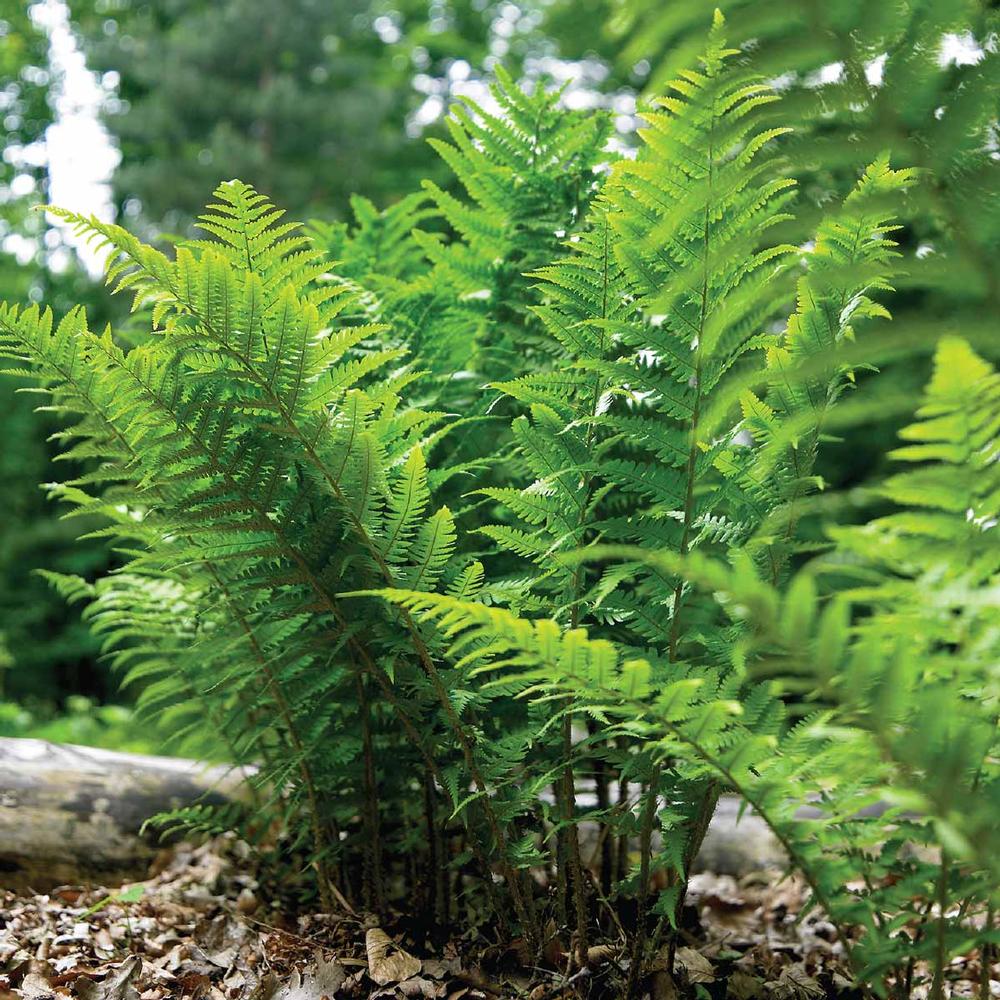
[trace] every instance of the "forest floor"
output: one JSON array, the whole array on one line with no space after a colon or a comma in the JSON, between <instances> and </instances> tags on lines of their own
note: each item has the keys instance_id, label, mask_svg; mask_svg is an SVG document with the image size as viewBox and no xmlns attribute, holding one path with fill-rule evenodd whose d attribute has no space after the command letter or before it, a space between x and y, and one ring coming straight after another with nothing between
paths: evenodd
<instances>
[{"instance_id":1,"label":"forest floor","mask_svg":"<svg viewBox=\"0 0 1000 1000\"><path fill-rule=\"evenodd\" d=\"M406 913L384 922L363 915L307 913L288 918L280 906L266 903L248 848L236 840L220 838L197 847L182 844L167 851L149 880L113 890L65 887L41 896L0 895L0 1000L76 997L80 1000L323 1000L418 997L454 1000L555 1000L572 997L621 998L628 965L626 941L612 940L592 945L585 968L578 968L554 932L540 964L527 963L514 946L503 948L477 928L435 947ZM686 924L669 974L666 947L646 978L641 993L652 1000L812 1000L860 997L849 980L832 926L817 913L801 913L808 895L801 882L767 869L737 879L703 873L692 878ZM952 997L975 996L977 969L957 963L948 988ZM912 1000L927 997L919 968Z\"/></svg>"}]
</instances>

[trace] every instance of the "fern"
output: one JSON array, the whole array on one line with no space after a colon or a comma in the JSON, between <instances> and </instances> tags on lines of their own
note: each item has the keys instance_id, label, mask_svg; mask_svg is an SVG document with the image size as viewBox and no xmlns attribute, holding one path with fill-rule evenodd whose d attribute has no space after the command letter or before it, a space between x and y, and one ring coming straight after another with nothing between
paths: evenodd
<instances>
[{"instance_id":1,"label":"fern","mask_svg":"<svg viewBox=\"0 0 1000 1000\"><path fill-rule=\"evenodd\" d=\"M536 336L528 285L520 276L552 259L561 236L578 228L595 188L595 172L611 127L605 115L567 111L558 105L559 94L537 87L531 95L520 90L501 68L490 92L499 110L492 114L468 100L454 107L447 123L450 141L430 140L466 192L467 200L426 181L426 193L457 238L449 242L432 233L418 230L413 234L432 264L428 274L414 283L414 293L438 299L432 317L424 318L435 337L421 352L429 360L439 357L446 378L464 370L481 385L521 366L525 355L544 354L545 340Z\"/></svg>"},{"instance_id":2,"label":"fern","mask_svg":"<svg viewBox=\"0 0 1000 1000\"><path fill-rule=\"evenodd\" d=\"M744 470L745 489L770 511L758 531L758 540L764 543L771 579L777 581L791 553L796 524L804 502L812 490L824 486L814 472L818 447L833 406L846 390L856 387L855 370L846 354L866 321L890 317L886 308L871 295L893 290L886 279L893 259L899 256L887 234L894 229L886 207L889 197L912 182L913 170L892 171L885 156L871 165L846 199L840 212L825 219L819 227L806 274L798 280L797 307L780 341L767 349L767 403L748 389L741 398L744 426L757 443L752 465ZM740 456L733 452L722 460L740 465Z\"/></svg>"},{"instance_id":3,"label":"fern","mask_svg":"<svg viewBox=\"0 0 1000 1000\"><path fill-rule=\"evenodd\" d=\"M730 546L758 514L719 472L726 446L736 430L730 411L710 414L707 400L726 396L729 380L752 363L752 351L765 343L763 331L786 295L779 259L795 248L762 244L768 229L782 221L790 184L767 151L783 130L763 128L758 115L775 96L761 83L728 66L721 17L714 27L701 72L684 75L650 118L638 157L615 165L587 231L574 238L568 258L536 272L544 302L536 311L564 364L555 371L529 374L497 386L529 410L512 423L513 438L530 483L520 490L487 487L481 494L505 508L516 522L482 529L503 550L532 562L538 570L516 602L522 610L549 607L573 631L583 622L608 622L606 635L651 655L658 673L675 663L706 665L705 652L719 640L718 625L700 608L682 609L687 596L682 580L641 560L594 580L589 565L567 555L598 540L681 553L721 539ZM683 883L714 804L714 785L692 793L686 775L666 775L655 757L646 754L643 852L636 881L644 894L651 864L671 863L671 877ZM682 812L663 810L662 825L671 829L663 859L650 859L651 830L661 793L666 801L686 801ZM606 771L611 733L594 740L596 772ZM570 761L573 704L564 714L562 757ZM565 819L573 823L572 792L568 782L563 792ZM754 187L750 180L771 171L771 177Z\"/></svg>"},{"instance_id":4,"label":"fern","mask_svg":"<svg viewBox=\"0 0 1000 1000\"><path fill-rule=\"evenodd\" d=\"M989 533L995 526L996 373L963 340L943 339L917 421L900 431L905 443L894 456L917 467L888 477L881 492L901 509L860 526L833 529L837 551L795 577L783 592L762 579L751 561L735 569L689 560L681 569L697 587L710 589L730 612L748 625L748 640L740 655L755 676L825 700L826 711L794 729L778 746L791 768L810 763L800 792L783 772L762 811L788 844L808 843L797 818L774 811L779 796L802 802L809 788L823 788L821 818L838 817L833 832L814 837L821 850L795 859L825 895L824 907L845 925L861 923L869 933L855 949L858 974L871 981L891 970L897 976L917 959L931 960L940 978L947 957L989 930L963 922L966 914L991 912L996 896L997 700L991 591L998 569ZM939 905L934 932L913 942L892 932L903 919L924 925L932 903ZM906 854L907 841L937 845L943 854L940 865ZM878 820L859 816L860 807L877 793L892 805ZM824 570L841 584L829 595L820 594L815 579ZM847 877L866 886L857 898L837 891ZM964 901L959 917L949 915L947 901L953 894ZM829 755L838 772L815 771L815 762ZM843 576L844 558L853 558L852 577ZM845 761L863 759L863 768Z\"/></svg>"},{"instance_id":5,"label":"fern","mask_svg":"<svg viewBox=\"0 0 1000 1000\"><path fill-rule=\"evenodd\" d=\"M70 216L74 225L113 246L108 279L133 292L137 304L151 303L160 336L147 346L124 352L109 338L66 323L53 334L45 316L5 316L6 349L20 360L28 350L40 356L50 378L63 370L100 383L109 400L105 418L128 451L127 474L156 513L157 560L176 567L195 560L209 562L232 609L228 627L254 660L274 698L313 818L314 849L323 854L322 791L310 760L338 714L300 680L322 663L324 646L335 658L342 643L351 669L372 672L402 712L402 706L376 656L350 629L333 596L353 572L360 583L375 573L393 581L383 544L404 575L429 587L446 565L454 534L445 508L409 537L385 537L385 509L397 478L406 474L406 457L437 417L403 410L394 388L407 380L404 371L391 374L371 393L358 383L399 356L397 350L355 350L373 328L353 326L323 337L320 332L340 311L342 302L312 281L326 266L285 227L274 225L276 214L244 185L232 184L218 190L219 206L205 221L223 240L181 248L174 262L115 227ZM281 658L273 664L269 652L271 630L290 620L299 626L284 638ZM77 402L71 382L69 393L55 388L59 407ZM66 367L82 363L83 373Z\"/></svg>"}]
</instances>

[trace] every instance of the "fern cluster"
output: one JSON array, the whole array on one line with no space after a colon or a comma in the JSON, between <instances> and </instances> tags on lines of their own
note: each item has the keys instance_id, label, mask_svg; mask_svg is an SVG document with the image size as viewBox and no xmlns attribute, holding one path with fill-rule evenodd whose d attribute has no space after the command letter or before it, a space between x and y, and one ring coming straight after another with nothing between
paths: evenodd
<instances>
[{"instance_id":1,"label":"fern cluster","mask_svg":"<svg viewBox=\"0 0 1000 1000\"><path fill-rule=\"evenodd\" d=\"M127 348L76 310L58 322L37 307L0 310L0 352L64 422L63 453L90 471L49 489L115 549L120 569L97 581L47 574L83 611L124 681L180 750L256 766L251 802L220 816L200 807L166 820L200 829L282 827L328 908L350 900L378 912L408 878L442 927L465 905L536 951L565 930L582 965L591 939L630 912L634 938L625 994L636 995L647 956L672 941L691 869L720 793L738 792L773 829L838 930L859 980L903 994L922 959L932 963L938 996L949 956L991 939L999 856L996 643L999 376L962 341L943 339L923 404L893 458L913 464L882 484L883 517L833 530L820 546L799 529L823 483L816 461L835 426L855 418L867 342L883 330L896 262L894 209L919 176L878 156L801 243L787 127L775 123L778 95L727 47L718 15L698 68L679 73L648 113L637 156L613 160L603 118L569 114L543 88L526 95L503 75L493 93L501 111L457 110L441 152L468 197L431 186L383 212L358 199L354 226L314 224L306 234L245 183L224 182L199 222L206 236L166 255L116 226L55 209L57 215L108 252L108 280L151 325L141 344ZM598 826L598 856L581 856L581 824ZM582 782L596 790L593 807L577 800ZM651 899L654 872L667 887Z\"/></svg>"}]
</instances>

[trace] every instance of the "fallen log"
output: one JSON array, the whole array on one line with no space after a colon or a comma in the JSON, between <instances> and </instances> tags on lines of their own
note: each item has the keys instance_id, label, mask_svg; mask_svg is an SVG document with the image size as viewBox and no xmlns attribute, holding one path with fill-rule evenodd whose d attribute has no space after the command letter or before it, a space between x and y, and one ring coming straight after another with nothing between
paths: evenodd
<instances>
[{"instance_id":1,"label":"fallen log","mask_svg":"<svg viewBox=\"0 0 1000 1000\"><path fill-rule=\"evenodd\" d=\"M721 795L693 868L696 873L705 871L720 875L742 876L754 871L772 868L783 868L787 863L787 857L777 838L761 817L750 809L746 809L741 798L734 795Z\"/></svg>"},{"instance_id":2,"label":"fallen log","mask_svg":"<svg viewBox=\"0 0 1000 1000\"><path fill-rule=\"evenodd\" d=\"M234 797L242 780L241 773L228 768L208 767L195 761L125 753L30 739L0 738L0 887L20 892L44 892L60 884L110 885L145 877L157 850L155 833L140 835L142 825L151 815L200 801L219 804Z\"/></svg>"},{"instance_id":3,"label":"fallen log","mask_svg":"<svg viewBox=\"0 0 1000 1000\"><path fill-rule=\"evenodd\" d=\"M222 803L239 797L244 773L237 769L208 767L196 761L126 753L27 739L0 738L0 888L21 892L44 892L63 884L109 886L143 878L158 850L156 833L140 834L142 824L152 815L197 802ZM749 812L739 818L739 798L722 796L694 869L736 875L783 864L783 855L777 841L760 818ZM583 823L581 833L585 858L598 849L587 840L596 836L596 829Z\"/></svg>"}]
</instances>

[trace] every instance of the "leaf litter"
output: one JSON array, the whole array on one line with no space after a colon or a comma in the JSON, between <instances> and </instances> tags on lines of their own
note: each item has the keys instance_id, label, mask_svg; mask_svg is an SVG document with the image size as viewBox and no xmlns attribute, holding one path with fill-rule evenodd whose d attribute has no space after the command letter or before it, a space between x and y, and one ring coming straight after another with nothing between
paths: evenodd
<instances>
[{"instance_id":1,"label":"leaf litter","mask_svg":"<svg viewBox=\"0 0 1000 1000\"><path fill-rule=\"evenodd\" d=\"M111 890L66 886L45 895L0 894L0 1000L343 1000L419 998L450 1000L556 1000L574 998L620 998L630 956L621 925L610 928L606 940L591 944L584 968L576 966L570 934L550 924L543 968L533 963L516 941L507 946L477 926L442 944L416 932L404 912L380 920L369 914L290 912L290 906L266 902L251 849L228 835L197 846L181 844L167 850L149 880ZM674 949L663 943L647 969L643 997L654 1000L858 1000L840 944L820 911L807 911L809 893L801 881L772 870L737 877L704 873L693 876ZM976 996L979 975L973 963L958 962L947 985L950 997ZM918 968L912 1000L925 999L927 976Z\"/></svg>"}]
</instances>

